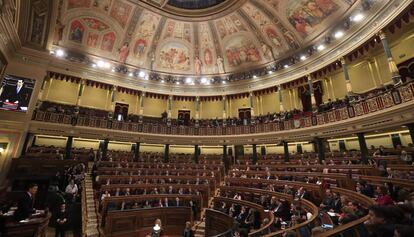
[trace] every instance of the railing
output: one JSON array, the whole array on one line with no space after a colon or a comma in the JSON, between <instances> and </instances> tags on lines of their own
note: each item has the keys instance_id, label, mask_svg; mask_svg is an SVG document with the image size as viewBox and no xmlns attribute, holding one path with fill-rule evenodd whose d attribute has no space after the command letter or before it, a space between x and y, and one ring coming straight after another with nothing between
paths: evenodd
<instances>
[{"instance_id":1,"label":"railing","mask_svg":"<svg viewBox=\"0 0 414 237\"><path fill-rule=\"evenodd\" d=\"M289 195L284 193L274 192L266 190L253 188L249 188L237 186L224 186L219 188L222 191L230 191L245 194L255 194L262 195L273 196L287 200L291 202L295 202L304 208L307 212L312 213L312 218L311 218L303 223L293 226L288 229L296 232L301 233L305 231L310 234L311 229L314 225L317 217L319 213L318 207L316 207L313 203L309 201L304 199L300 200L294 200L292 195ZM267 233L271 234L271 226L273 225L275 217L272 214L269 219L269 223L261 228L250 233L249 232L249 236L254 237L259 236L263 236L263 233Z\"/></svg>"},{"instance_id":2,"label":"railing","mask_svg":"<svg viewBox=\"0 0 414 237\"><path fill-rule=\"evenodd\" d=\"M205 224L206 230L205 236L214 237L232 237L234 218L224 213L211 209L206 209L206 220Z\"/></svg>"},{"instance_id":3,"label":"railing","mask_svg":"<svg viewBox=\"0 0 414 237\"><path fill-rule=\"evenodd\" d=\"M134 132L157 134L167 134L197 136L210 136L233 135L265 133L289 130L316 126L333 123L364 115L382 110L404 103L414 100L414 83L411 82L399 87L375 96L371 97L359 102L355 102L348 106L321 113L315 113L310 116L306 116L296 119L292 119L284 121L255 124L239 126L203 127L171 126L164 124L140 123L113 121L97 117L74 116L55 113L42 111L36 111L32 119L37 121L66 124L70 124L77 126L100 128Z\"/></svg>"},{"instance_id":4,"label":"railing","mask_svg":"<svg viewBox=\"0 0 414 237\"><path fill-rule=\"evenodd\" d=\"M181 205L187 203L191 200L196 202L197 208L199 211L203 205L202 197L198 195L190 195L186 194L182 195L172 194L171 195L167 194L151 194L147 195L141 195L119 196L108 197L103 199L100 207L101 223L100 223L103 228L106 224L106 218L109 212L118 212L122 210L114 210L110 211L108 207L109 203L114 203L118 204L123 203L132 203L145 201L150 200L159 200L159 199L163 200L166 198L170 200L175 200L176 197L179 197ZM145 210L156 209L156 207L145 209L146 208L131 209L125 210L123 211Z\"/></svg>"},{"instance_id":5,"label":"railing","mask_svg":"<svg viewBox=\"0 0 414 237\"><path fill-rule=\"evenodd\" d=\"M88 221L87 214L87 209L86 192L86 188L85 178L82 182L82 188L81 199L81 203L82 221L82 236L85 237L87 236L86 232L87 228L87 219Z\"/></svg>"},{"instance_id":6,"label":"railing","mask_svg":"<svg viewBox=\"0 0 414 237\"><path fill-rule=\"evenodd\" d=\"M257 210L260 214L261 218L268 218L270 223L273 223L275 218L272 212L265 212L264 207L258 204L249 201L233 199L229 198L221 197L214 197L213 202L215 203L219 203L234 204L243 206ZM249 233L249 237L257 237L262 235L261 232L268 229L272 225L267 225L262 228Z\"/></svg>"},{"instance_id":7,"label":"railing","mask_svg":"<svg viewBox=\"0 0 414 237\"><path fill-rule=\"evenodd\" d=\"M334 229L315 235L317 237L342 236L369 236L366 228L364 224L364 222L368 219L368 215L359 219L340 226L334 228Z\"/></svg>"}]
</instances>

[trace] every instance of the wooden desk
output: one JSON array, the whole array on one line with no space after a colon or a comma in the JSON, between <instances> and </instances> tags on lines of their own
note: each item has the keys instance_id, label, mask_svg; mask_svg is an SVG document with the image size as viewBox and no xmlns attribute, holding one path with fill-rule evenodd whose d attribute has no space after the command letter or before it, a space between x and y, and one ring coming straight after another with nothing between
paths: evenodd
<instances>
[{"instance_id":1,"label":"wooden desk","mask_svg":"<svg viewBox=\"0 0 414 237\"><path fill-rule=\"evenodd\" d=\"M186 221L192 221L191 209L188 207L169 207L165 208L156 208L135 210L113 211L109 211L106 218L106 224L104 229L105 237L144 237L148 234L150 234L154 225L156 219L161 219L163 231L163 235L170 236L181 236L184 229Z\"/></svg>"},{"instance_id":2,"label":"wooden desk","mask_svg":"<svg viewBox=\"0 0 414 237\"><path fill-rule=\"evenodd\" d=\"M21 222L9 221L6 220L4 231L4 236L11 237L45 237L46 235L46 231L49 221L51 217L51 212L39 217L29 219L29 221L24 223Z\"/></svg>"},{"instance_id":3,"label":"wooden desk","mask_svg":"<svg viewBox=\"0 0 414 237\"><path fill-rule=\"evenodd\" d=\"M232 231L234 224L234 218L223 213L219 211L211 209L206 209L205 226L205 236L208 237L218 237L216 236L225 237L231 237L232 235Z\"/></svg>"},{"instance_id":4,"label":"wooden desk","mask_svg":"<svg viewBox=\"0 0 414 237\"><path fill-rule=\"evenodd\" d=\"M95 192L97 193L96 198L100 200L101 196L101 194L105 192L106 191L113 191L117 189L118 188L120 188L120 190L125 190L125 189L130 187L131 191L135 189L142 189L146 188L150 192L153 188L157 188L159 190L164 187L167 191L170 186L174 189L176 190L182 188L186 188L186 189L190 188L193 190L199 190L203 197L203 207L206 207L208 204L208 200L210 196L210 190L209 186L205 185L198 185L176 184L114 184L112 185L102 185L99 191ZM175 195L179 195L177 192ZM175 194L170 194L173 195Z\"/></svg>"},{"instance_id":5,"label":"wooden desk","mask_svg":"<svg viewBox=\"0 0 414 237\"><path fill-rule=\"evenodd\" d=\"M317 172L300 172L278 171L271 171L270 174L274 176L282 176L289 177L287 176L298 177L304 177L325 178L335 180L338 185L338 186L347 188L353 190L355 186L355 182L347 175L346 174L332 173L326 173L328 174ZM265 179L266 175L266 171L231 171L231 173L235 173L238 177L243 174L252 177L255 175L259 175L262 179L259 180L261 180Z\"/></svg>"}]
</instances>

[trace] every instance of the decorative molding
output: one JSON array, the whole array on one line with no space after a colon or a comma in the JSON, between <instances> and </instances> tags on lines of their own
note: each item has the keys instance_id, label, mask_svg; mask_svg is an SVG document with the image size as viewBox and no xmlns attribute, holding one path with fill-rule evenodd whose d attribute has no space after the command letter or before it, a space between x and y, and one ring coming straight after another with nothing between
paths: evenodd
<instances>
[{"instance_id":1,"label":"decorative molding","mask_svg":"<svg viewBox=\"0 0 414 237\"><path fill-rule=\"evenodd\" d=\"M128 76L120 74L103 72L86 66L73 65L72 63L61 60L57 60L45 54L37 54L31 53L32 61L45 60L50 61L49 69L55 71L70 69L70 73L77 75L88 74L91 79L105 82L111 84L115 83L135 90L143 90L155 93L165 93L186 96L195 96L200 94L210 96L221 94L232 94L241 93L250 90L259 90L286 83L304 76L309 73L309 68L316 71L329 65L340 57L348 54L362 45L370 39L377 33L379 29L383 29L411 4L409 1L397 0L392 3L389 3L381 9L377 9L377 14L371 18L362 23L365 27L358 29L353 29L347 40L333 44L323 54L310 58L305 62L301 62L296 65L269 75L254 79L244 80L234 83L228 83L224 85L201 86L197 87L188 85L165 85L155 81L145 81L138 78L128 78ZM22 50L20 55L26 56L26 52ZM218 34L213 29L211 34ZM223 53L217 51L218 55Z\"/></svg>"},{"instance_id":2,"label":"decorative molding","mask_svg":"<svg viewBox=\"0 0 414 237\"><path fill-rule=\"evenodd\" d=\"M383 110L331 123L316 126L265 133L260 133L237 135L205 136L194 136L161 134L155 134L132 132L110 129L104 129L66 125L61 124L32 121L30 123L29 129L31 133L49 135L66 135L77 136L85 138L98 139L107 138L125 142L136 141L138 136L140 142L165 144L167 141L169 144L184 145L196 144L203 145L221 145L225 144L238 145L252 144L252 140L256 144L263 144L278 143L283 140L286 141L307 141L311 140L315 137L328 138L351 135L360 132L368 132L377 130L392 129L410 123L414 120L414 100L399 104Z\"/></svg>"}]
</instances>

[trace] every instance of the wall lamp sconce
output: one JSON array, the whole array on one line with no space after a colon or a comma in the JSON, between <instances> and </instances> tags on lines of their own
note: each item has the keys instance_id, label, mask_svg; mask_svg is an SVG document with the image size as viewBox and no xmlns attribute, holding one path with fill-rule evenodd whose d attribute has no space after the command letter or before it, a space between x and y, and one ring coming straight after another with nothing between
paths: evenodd
<instances>
[{"instance_id":1,"label":"wall lamp sconce","mask_svg":"<svg viewBox=\"0 0 414 237\"><path fill-rule=\"evenodd\" d=\"M0 155L1 155L6 151L8 143L0 143Z\"/></svg>"}]
</instances>

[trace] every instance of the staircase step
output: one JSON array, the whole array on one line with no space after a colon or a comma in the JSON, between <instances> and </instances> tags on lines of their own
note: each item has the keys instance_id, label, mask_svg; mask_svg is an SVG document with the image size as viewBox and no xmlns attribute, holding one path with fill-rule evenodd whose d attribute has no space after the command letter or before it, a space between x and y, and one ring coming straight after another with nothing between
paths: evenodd
<instances>
[{"instance_id":1,"label":"staircase step","mask_svg":"<svg viewBox=\"0 0 414 237\"><path fill-rule=\"evenodd\" d=\"M87 229L94 228L95 227L96 229L97 225L96 223L88 223L87 225Z\"/></svg>"},{"instance_id":2,"label":"staircase step","mask_svg":"<svg viewBox=\"0 0 414 237\"><path fill-rule=\"evenodd\" d=\"M98 232L98 231L96 226L94 227L87 228L86 232L89 233L93 234L94 233ZM89 236L89 234L86 235Z\"/></svg>"}]
</instances>

